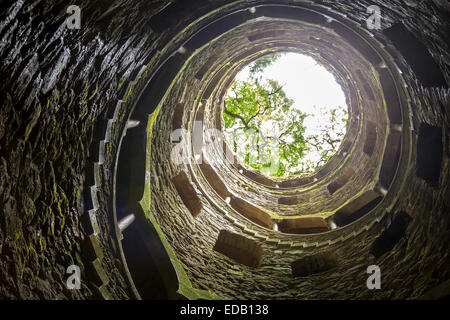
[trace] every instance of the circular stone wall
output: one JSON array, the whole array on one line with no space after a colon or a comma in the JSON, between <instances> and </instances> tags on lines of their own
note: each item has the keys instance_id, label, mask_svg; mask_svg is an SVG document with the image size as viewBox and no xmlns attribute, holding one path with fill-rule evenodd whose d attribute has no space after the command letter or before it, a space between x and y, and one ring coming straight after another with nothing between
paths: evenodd
<instances>
[{"instance_id":1,"label":"circular stone wall","mask_svg":"<svg viewBox=\"0 0 450 320\"><path fill-rule=\"evenodd\" d=\"M449 111L448 7L437 1L377 1L382 15L381 29L367 29L367 1L306 2L300 1L197 1L146 1L78 3L83 17L80 29L66 28L67 6L64 0L30 3L7 1L0 26L1 83L0 138L0 211L0 297L12 299L129 299L179 298L200 299L410 299L446 297L449 276L449 144L448 123ZM346 136L338 152L313 176L288 179L269 178L244 167L230 152L222 138L223 97L238 72L250 62L266 54L286 51L311 55L331 71L346 94L350 120ZM73 265L81 267L82 290L67 290L67 268ZM382 273L382 290L368 290L366 284L370 264L379 266Z\"/></svg>"}]
</instances>

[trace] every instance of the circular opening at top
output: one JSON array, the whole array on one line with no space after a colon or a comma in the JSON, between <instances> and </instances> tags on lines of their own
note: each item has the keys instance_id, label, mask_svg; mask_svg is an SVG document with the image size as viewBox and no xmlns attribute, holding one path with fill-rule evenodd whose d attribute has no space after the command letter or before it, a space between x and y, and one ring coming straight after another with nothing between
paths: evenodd
<instances>
[{"instance_id":1,"label":"circular opening at top","mask_svg":"<svg viewBox=\"0 0 450 320\"><path fill-rule=\"evenodd\" d=\"M285 52L265 56L247 65L236 77L225 96L223 115L225 136L230 147L244 164L269 176L276 177L286 177L310 175L323 166L337 151L345 135L348 121L348 108L343 90L331 73L315 59L309 56L291 52Z\"/></svg>"}]
</instances>

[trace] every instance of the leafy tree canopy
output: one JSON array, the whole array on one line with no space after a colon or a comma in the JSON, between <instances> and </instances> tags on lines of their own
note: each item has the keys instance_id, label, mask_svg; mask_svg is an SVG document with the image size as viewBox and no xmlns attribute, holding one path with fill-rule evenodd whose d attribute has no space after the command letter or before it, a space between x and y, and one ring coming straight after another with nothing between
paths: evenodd
<instances>
[{"instance_id":1,"label":"leafy tree canopy","mask_svg":"<svg viewBox=\"0 0 450 320\"><path fill-rule=\"evenodd\" d=\"M255 75L262 73L267 67L271 65L278 60L283 55L279 54L273 54L275 55L271 55L265 56L259 59L252 63L250 67L250 74Z\"/></svg>"},{"instance_id":2,"label":"leafy tree canopy","mask_svg":"<svg viewBox=\"0 0 450 320\"><path fill-rule=\"evenodd\" d=\"M276 81L268 79L263 81L261 75L264 70L274 62L279 59L281 54L262 57L250 66L250 76L248 81L235 81L232 86L225 100L224 113L225 133L234 151L246 164L271 176L280 177L312 172L319 166L323 165L336 152L343 137L343 132L334 133L335 123L339 115L338 109L331 110L329 114L331 125L325 128L321 134L305 137L304 120L308 115L293 107L294 101L286 96L282 85ZM302 159L311 149L321 154L320 160L316 163Z\"/></svg>"}]
</instances>

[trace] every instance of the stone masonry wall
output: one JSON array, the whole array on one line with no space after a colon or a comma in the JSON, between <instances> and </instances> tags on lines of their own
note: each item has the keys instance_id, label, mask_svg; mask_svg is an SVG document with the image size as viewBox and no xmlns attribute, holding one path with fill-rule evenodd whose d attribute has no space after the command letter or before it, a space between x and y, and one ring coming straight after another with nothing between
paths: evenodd
<instances>
[{"instance_id":1,"label":"stone masonry wall","mask_svg":"<svg viewBox=\"0 0 450 320\"><path fill-rule=\"evenodd\" d=\"M198 0L180 5L171 19L158 19L154 17L168 5L169 0L135 1L106 1L21 0L4 2L0 19L0 299L128 299L133 297L118 255L111 218L114 167L121 131L150 74L170 54L162 48L168 43L177 48L172 38L197 17L230 1L218 0ZM408 84L408 90L414 101L413 118L416 135L421 121L443 128L445 145L439 184L433 187L415 175L415 167L409 168L406 186L392 213L402 211L413 217L404 236L390 252L375 261L369 254L371 245L389 223L384 220L365 233L325 249L335 251L340 258L338 269L305 278L291 278L290 263L308 254L322 251L314 248L288 250L267 241L263 242L263 266L257 271L237 264L212 250L220 229L229 223L215 214L215 209L207 206L195 222L179 200L162 161L155 168L155 209L164 232L185 266L191 280L197 288L208 289L226 298L395 298L418 298L428 290L449 278L449 171L449 90L444 88L423 88L406 62L399 60L399 65ZM450 62L448 58L448 7L441 1L361 1L316 1L343 14L360 24L365 23L367 5L378 4L383 10L383 29L400 20L425 44L441 70L445 79L450 83ZM120 100L125 102L106 153L101 173L102 184L97 195L100 207L96 213L100 232L95 238L86 217L91 205L87 200L93 181L92 168L97 156L105 122L110 119ZM377 263L383 271L383 291L369 291L365 286L367 265ZM82 268L82 290L66 289L66 268L74 263ZM67 6L74 4L82 8L81 30L69 30L65 23ZM156 141L156 150L163 150L170 126L162 122L157 126L162 140ZM165 151L154 158L164 161ZM386 40L381 32L375 36Z\"/></svg>"}]
</instances>

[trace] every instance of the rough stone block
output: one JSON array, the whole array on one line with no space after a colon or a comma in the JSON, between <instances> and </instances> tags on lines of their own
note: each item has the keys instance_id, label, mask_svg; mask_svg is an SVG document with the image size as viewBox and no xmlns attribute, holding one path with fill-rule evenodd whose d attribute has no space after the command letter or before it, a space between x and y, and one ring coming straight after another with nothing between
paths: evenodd
<instances>
[{"instance_id":1,"label":"rough stone block","mask_svg":"<svg viewBox=\"0 0 450 320\"><path fill-rule=\"evenodd\" d=\"M330 23L330 27L338 34L346 40L357 50L361 52L367 60L374 64L379 64L382 60L378 54L365 40L360 37L356 36L354 32L349 28L340 23L334 21Z\"/></svg>"},{"instance_id":2,"label":"rough stone block","mask_svg":"<svg viewBox=\"0 0 450 320\"><path fill-rule=\"evenodd\" d=\"M208 71L214 64L218 58L218 55L212 55L212 56L208 58L208 59L205 63L200 69L195 76L197 79L202 80L204 76Z\"/></svg>"},{"instance_id":3,"label":"rough stone block","mask_svg":"<svg viewBox=\"0 0 450 320\"><path fill-rule=\"evenodd\" d=\"M312 256L308 256L304 258L295 261L291 263L292 273L293 277L301 277L324 272L336 268L338 265L338 258L335 252L324 252Z\"/></svg>"},{"instance_id":4,"label":"rough stone block","mask_svg":"<svg viewBox=\"0 0 450 320\"><path fill-rule=\"evenodd\" d=\"M210 82L208 85L208 86L204 92L202 98L202 100L208 100L211 96L214 91L217 87L218 84L226 72L227 70L227 68L223 68L222 70L218 72Z\"/></svg>"},{"instance_id":5,"label":"rough stone block","mask_svg":"<svg viewBox=\"0 0 450 320\"><path fill-rule=\"evenodd\" d=\"M299 204L301 200L299 196L291 196L289 197L280 197L278 200L278 204L285 205L292 205Z\"/></svg>"},{"instance_id":6,"label":"rough stone block","mask_svg":"<svg viewBox=\"0 0 450 320\"><path fill-rule=\"evenodd\" d=\"M228 197L229 196L229 192L226 186L223 182L219 177L213 168L209 165L205 159L204 157L200 166L200 167L206 179L211 186L219 195L221 197L224 199Z\"/></svg>"},{"instance_id":7,"label":"rough stone block","mask_svg":"<svg viewBox=\"0 0 450 320\"><path fill-rule=\"evenodd\" d=\"M368 82L362 73L360 69L359 68L356 72L360 81L362 82L364 89L368 97L371 101L375 101L375 97L371 88Z\"/></svg>"},{"instance_id":8,"label":"rough stone block","mask_svg":"<svg viewBox=\"0 0 450 320\"><path fill-rule=\"evenodd\" d=\"M325 166L324 166L318 171L313 179L316 178L316 179L320 179L326 176L335 169L335 168L342 160L342 155L340 154L335 154L335 155L331 157Z\"/></svg>"},{"instance_id":9,"label":"rough stone block","mask_svg":"<svg viewBox=\"0 0 450 320\"><path fill-rule=\"evenodd\" d=\"M102 259L103 257L103 252L99 241L96 236L92 234L92 235L87 236L84 240L82 244L82 255L87 259L90 261L93 261L98 258L98 259Z\"/></svg>"},{"instance_id":10,"label":"rough stone block","mask_svg":"<svg viewBox=\"0 0 450 320\"><path fill-rule=\"evenodd\" d=\"M389 135L388 138L385 151L384 154L382 166L385 167L389 167L391 168L396 166L396 160L398 152L401 146L401 133L399 132L394 132Z\"/></svg>"},{"instance_id":11,"label":"rough stone block","mask_svg":"<svg viewBox=\"0 0 450 320\"><path fill-rule=\"evenodd\" d=\"M98 224L97 217L97 211L95 210L90 210L81 216L81 222L87 233L87 234L91 234L95 236L99 234L100 232L100 228Z\"/></svg>"},{"instance_id":12,"label":"rough stone block","mask_svg":"<svg viewBox=\"0 0 450 320\"><path fill-rule=\"evenodd\" d=\"M373 200L380 196L380 195L377 191L373 190L369 190L361 195L361 196L352 201L338 211L345 213L350 213L355 211L361 208L366 205Z\"/></svg>"},{"instance_id":13,"label":"rough stone block","mask_svg":"<svg viewBox=\"0 0 450 320\"><path fill-rule=\"evenodd\" d=\"M305 185L309 183L313 182L313 177L306 177L301 179L289 180L283 181L279 184L280 188L293 188Z\"/></svg>"},{"instance_id":14,"label":"rough stone block","mask_svg":"<svg viewBox=\"0 0 450 320\"><path fill-rule=\"evenodd\" d=\"M93 261L87 263L86 268L87 275L89 279L95 283L96 285L101 286L108 283L108 277L103 267L102 267L100 259L99 260L98 258Z\"/></svg>"},{"instance_id":15,"label":"rough stone block","mask_svg":"<svg viewBox=\"0 0 450 320\"><path fill-rule=\"evenodd\" d=\"M171 179L175 187L183 202L190 212L195 219L200 212L202 208L202 204L194 188L190 182L185 172L182 171L176 176Z\"/></svg>"},{"instance_id":16,"label":"rough stone block","mask_svg":"<svg viewBox=\"0 0 450 320\"><path fill-rule=\"evenodd\" d=\"M377 70L379 74L380 80L382 87L389 119L391 123L402 124L402 115L400 107L400 104L396 87L389 70L386 68L378 68Z\"/></svg>"},{"instance_id":17,"label":"rough stone block","mask_svg":"<svg viewBox=\"0 0 450 320\"><path fill-rule=\"evenodd\" d=\"M365 192L361 195L348 203L336 212L334 216L334 222L340 227L350 223L361 217L363 215L376 206L382 198L383 196L378 190L374 189L375 190L369 190Z\"/></svg>"},{"instance_id":18,"label":"rough stone block","mask_svg":"<svg viewBox=\"0 0 450 320\"><path fill-rule=\"evenodd\" d=\"M247 170L244 170L243 174L254 181L267 186L275 186L275 183L269 178L260 173Z\"/></svg>"},{"instance_id":19,"label":"rough stone block","mask_svg":"<svg viewBox=\"0 0 450 320\"><path fill-rule=\"evenodd\" d=\"M266 6L258 7L256 11L256 16L263 16L277 18L282 18L294 20L298 20L303 21L307 23L323 25L325 24L325 17L321 14L312 11L297 7L291 6L272 6L268 5Z\"/></svg>"},{"instance_id":20,"label":"rough stone block","mask_svg":"<svg viewBox=\"0 0 450 320\"><path fill-rule=\"evenodd\" d=\"M382 165L380 172L380 183L386 188L388 188L394 176L397 167L399 154L401 147L401 132L392 132L388 137L384 153Z\"/></svg>"},{"instance_id":21,"label":"rough stone block","mask_svg":"<svg viewBox=\"0 0 450 320\"><path fill-rule=\"evenodd\" d=\"M293 219L283 219L278 225L278 230L284 233L301 234L305 234L325 232L330 230L329 226L323 217L316 216L318 217L305 217Z\"/></svg>"},{"instance_id":22,"label":"rough stone block","mask_svg":"<svg viewBox=\"0 0 450 320\"><path fill-rule=\"evenodd\" d=\"M107 284L105 284L99 287L94 284L92 284L92 286L94 289L94 298L98 300L113 300L113 298L107 287Z\"/></svg>"},{"instance_id":23,"label":"rough stone block","mask_svg":"<svg viewBox=\"0 0 450 320\"><path fill-rule=\"evenodd\" d=\"M376 123L369 121L366 123L365 134L365 142L363 152L370 156L372 155L376 145L377 137Z\"/></svg>"},{"instance_id":24,"label":"rough stone block","mask_svg":"<svg viewBox=\"0 0 450 320\"><path fill-rule=\"evenodd\" d=\"M255 241L238 234L236 234L226 230L221 230L218 238L213 249L218 252L223 254L241 264L254 268L259 268L261 264L262 258L262 249L259 243Z\"/></svg>"},{"instance_id":25,"label":"rough stone block","mask_svg":"<svg viewBox=\"0 0 450 320\"><path fill-rule=\"evenodd\" d=\"M267 244L272 245L278 246L278 245L280 241L279 239L267 239L266 242Z\"/></svg>"},{"instance_id":26,"label":"rough stone block","mask_svg":"<svg viewBox=\"0 0 450 320\"><path fill-rule=\"evenodd\" d=\"M225 161L231 164L237 164L238 162L237 158L234 154L232 150L228 147L227 143L224 140L222 147L223 152L224 160Z\"/></svg>"},{"instance_id":27,"label":"rough stone block","mask_svg":"<svg viewBox=\"0 0 450 320\"><path fill-rule=\"evenodd\" d=\"M328 185L327 188L330 194L333 194L347 183L349 180L355 173L354 169L350 167L346 167L343 171L341 175L339 175L337 179Z\"/></svg>"},{"instance_id":28,"label":"rough stone block","mask_svg":"<svg viewBox=\"0 0 450 320\"><path fill-rule=\"evenodd\" d=\"M371 255L372 253L377 259L394 248L394 247L400 240L405 234L407 228L412 219L409 215L404 212L399 212L394 218L389 226L374 242L371 249Z\"/></svg>"},{"instance_id":29,"label":"rough stone block","mask_svg":"<svg viewBox=\"0 0 450 320\"><path fill-rule=\"evenodd\" d=\"M277 246L280 249L287 249L291 248L292 244L292 242L288 241L280 241Z\"/></svg>"},{"instance_id":30,"label":"rough stone block","mask_svg":"<svg viewBox=\"0 0 450 320\"><path fill-rule=\"evenodd\" d=\"M172 126L173 130L180 129L182 126L182 120L183 116L184 104L182 103L178 103L175 108L175 109L172 121Z\"/></svg>"},{"instance_id":31,"label":"rough stone block","mask_svg":"<svg viewBox=\"0 0 450 320\"><path fill-rule=\"evenodd\" d=\"M256 34L250 35L247 37L250 42L252 42L263 39L270 38L277 38L282 36L286 33L285 32L277 30L273 31L260 32Z\"/></svg>"},{"instance_id":32,"label":"rough stone block","mask_svg":"<svg viewBox=\"0 0 450 320\"><path fill-rule=\"evenodd\" d=\"M274 222L269 214L260 209L241 199L232 195L230 204L232 208L253 222L259 225L267 228L272 230L274 226Z\"/></svg>"}]
</instances>

